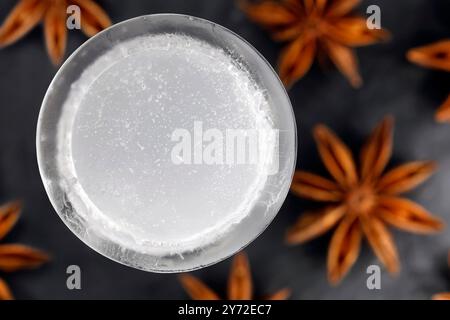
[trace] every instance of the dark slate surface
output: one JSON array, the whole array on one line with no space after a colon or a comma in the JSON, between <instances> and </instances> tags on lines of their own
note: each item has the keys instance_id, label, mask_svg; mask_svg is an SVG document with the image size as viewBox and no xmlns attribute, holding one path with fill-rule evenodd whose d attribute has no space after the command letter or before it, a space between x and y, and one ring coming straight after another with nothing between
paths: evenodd
<instances>
[{"instance_id":1,"label":"dark slate surface","mask_svg":"<svg viewBox=\"0 0 450 320\"><path fill-rule=\"evenodd\" d=\"M353 90L339 73L332 69L324 71L316 67L290 91L299 129L299 142L298 167L323 172L310 133L313 126L319 122L323 122L334 128L353 149L357 150L373 126L387 113L396 116L395 152L392 164L414 159L434 159L439 161L440 172L409 196L450 222L450 134L450 125L438 125L433 120L433 112L445 98L450 87L450 74L419 68L405 61L404 54L408 48L448 37L450 29L450 3L446 0L375 0L363 3L381 5L383 26L393 31L393 42L358 50L365 84L361 90ZM49 62L43 44L42 27L37 27L22 41L0 52L0 199L4 201L18 197L24 199L26 206L23 217L13 233L5 240L32 244L53 254L53 261L40 270L4 275L18 298L29 299L78 299L83 298L154 299L187 298L174 275L163 275L141 272L115 263L99 255L83 244L67 229L53 210L42 186L36 162L35 141L35 128L41 101L56 70ZM402 263L402 273L395 279L383 273L381 291L369 291L366 287L366 266L378 262L366 246L353 270L340 286L333 288L327 284L325 262L329 235L303 246L287 247L283 244L283 235L286 229L309 204L290 195L273 224L248 249L253 269L256 292L261 295L286 286L292 288L294 299L428 299L433 293L450 289L450 279L446 264L446 255L450 245L450 230L432 238L395 232ZM274 65L281 46L272 42L266 34L248 21L231 0L185 0L119 1L100 1L115 22L145 14L168 12L190 14L214 21L238 33L248 40ZM229 260L195 273L220 292L224 293L229 265ZM68 291L65 285L65 268L72 263L82 268L82 291ZM73 31L69 33L68 54L87 39L79 32ZM2 21L16 1L2 0L0 4L0 18Z\"/></svg>"}]
</instances>

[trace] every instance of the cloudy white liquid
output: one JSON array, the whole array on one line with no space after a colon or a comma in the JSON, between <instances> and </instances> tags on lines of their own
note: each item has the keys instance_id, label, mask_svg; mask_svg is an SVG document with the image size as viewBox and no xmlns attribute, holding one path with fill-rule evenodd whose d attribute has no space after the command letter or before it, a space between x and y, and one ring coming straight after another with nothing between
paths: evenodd
<instances>
[{"instance_id":1,"label":"cloudy white liquid","mask_svg":"<svg viewBox=\"0 0 450 320\"><path fill-rule=\"evenodd\" d=\"M193 131L195 121L200 121L205 129L214 128L224 132L228 129L247 129L266 130L272 128L270 106L263 92L254 82L244 67L223 50L184 35L166 34L133 39L115 46L84 71L82 75L73 85L64 105L59 141L62 149L59 167L71 178L67 188L67 198L81 198L89 210L83 214L91 228L125 247L142 252L165 254L181 253L205 247L225 235L250 212L260 198L270 171L266 163L223 165L191 164L173 164L171 151L175 144L171 139L172 132L179 127ZM262 145L268 158L276 156L273 141L263 141Z\"/></svg>"}]
</instances>

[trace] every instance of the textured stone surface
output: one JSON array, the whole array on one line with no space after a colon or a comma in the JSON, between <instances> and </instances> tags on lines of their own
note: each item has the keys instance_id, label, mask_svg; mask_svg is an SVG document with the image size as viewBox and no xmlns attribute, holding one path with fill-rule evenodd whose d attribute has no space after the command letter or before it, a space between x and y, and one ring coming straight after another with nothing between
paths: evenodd
<instances>
[{"instance_id":1,"label":"textured stone surface","mask_svg":"<svg viewBox=\"0 0 450 320\"><path fill-rule=\"evenodd\" d=\"M450 199L447 191L450 186L450 125L438 125L433 120L434 111L447 95L450 84L450 74L423 69L410 64L403 57L408 48L448 37L450 4L445 0L426 1L420 0L373 0L363 4L379 4L382 10L382 24L393 32L393 40L389 43L358 50L362 73L365 83L361 90L353 90L342 76L332 68L324 71L316 67L290 91L299 129L299 144L298 167L316 171L322 171L310 132L315 123L323 122L332 127L356 151L374 125L386 114L393 114L396 118L395 148L393 164L415 159L433 159L439 161L440 171L420 188L408 195L450 223ZM41 183L36 163L35 140L35 128L41 101L56 70L50 63L43 46L41 27L37 27L23 40L8 48L0 50L0 197L3 201L18 197L24 199L26 206L22 220L6 241L21 241L49 251L54 257L51 263L39 270L6 275L17 298L57 298L66 299L89 298L137 298L142 299L187 298L175 276L146 273L122 266L99 255L79 241L64 225L52 208ZM292 287L294 299L428 299L433 293L450 289L450 278L446 263L447 249L450 249L450 231L431 237L416 236L400 232L394 232L402 263L402 272L396 279L383 274L381 291L366 290L366 267L378 262L366 246L356 265L340 286L333 288L327 284L325 263L328 236L302 246L286 247L283 243L283 235L286 229L309 204L290 195L275 221L247 250L251 259L257 296L284 286ZM230 0L197 0L189 1L177 0L127 1L125 5L120 1L100 1L114 22L145 14L169 12L190 14L214 21L238 33L249 41L274 65L281 46L272 42L266 34L249 22ZM225 291L229 260L195 273L220 292ZM68 291L65 285L65 268L72 263L82 268L82 291ZM80 32L69 32L68 54L86 40ZM0 3L0 20L4 19L16 0L7 0Z\"/></svg>"}]
</instances>

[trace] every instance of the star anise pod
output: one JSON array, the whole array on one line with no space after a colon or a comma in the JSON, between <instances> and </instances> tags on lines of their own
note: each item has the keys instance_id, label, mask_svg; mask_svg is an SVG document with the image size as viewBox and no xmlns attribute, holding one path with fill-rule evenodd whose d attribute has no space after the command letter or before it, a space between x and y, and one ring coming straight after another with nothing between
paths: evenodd
<instances>
[{"instance_id":1,"label":"star anise pod","mask_svg":"<svg viewBox=\"0 0 450 320\"><path fill-rule=\"evenodd\" d=\"M227 294L228 300L251 300L253 296L253 288L250 268L247 256L246 254L241 252L234 257L231 268L228 284L228 289ZM220 300L220 296L211 289L199 279L189 274L185 274L180 276L181 283L186 291L193 300ZM282 289L273 294L266 297L265 300L284 300L288 298L290 294L289 289Z\"/></svg>"},{"instance_id":2,"label":"star anise pod","mask_svg":"<svg viewBox=\"0 0 450 320\"><path fill-rule=\"evenodd\" d=\"M433 216L425 209L416 203L398 196L412 189L424 181L432 174L436 167L433 162L409 162L383 173L392 153L392 144L393 118L387 117L376 128L363 148L360 155L360 167L358 171L350 149L329 129L323 125L315 126L314 135L322 161L334 181L309 172L299 171L295 173L291 191L300 197L328 203L327 207L317 212L304 213L295 225L288 230L286 239L289 244L303 243L319 236L337 226L330 241L327 264L329 281L333 284L338 283L346 274L355 262L359 254L361 242L364 235L376 255L392 274L399 271L399 260L395 244L387 226L392 226L405 231L424 234L434 233L442 229L444 225L441 220Z\"/></svg>"},{"instance_id":3,"label":"star anise pod","mask_svg":"<svg viewBox=\"0 0 450 320\"><path fill-rule=\"evenodd\" d=\"M255 2L245 0L241 6L250 19L268 30L275 41L290 42L280 56L278 66L280 77L286 86L290 86L305 75L310 68L317 53L325 53L354 87L358 87L363 83L358 68L357 58L353 49L354 47L370 45L387 38L388 33L381 29L368 29L365 18L354 14L355 7L359 4L360 0L263 0Z\"/></svg>"},{"instance_id":4,"label":"star anise pod","mask_svg":"<svg viewBox=\"0 0 450 320\"><path fill-rule=\"evenodd\" d=\"M39 266L48 260L48 255L30 247L19 244L0 244L0 271L5 272L11 272L26 269L31 269ZM0 241L4 238L15 225L19 217L21 209L21 205L20 202L12 202L0 207ZM0 277L0 300L8 300L13 298L10 290L5 282Z\"/></svg>"},{"instance_id":5,"label":"star anise pod","mask_svg":"<svg viewBox=\"0 0 450 320\"><path fill-rule=\"evenodd\" d=\"M433 300L450 300L450 292L445 292L447 293L440 293L436 294L433 296ZM448 265L450 268L450 251L448 254Z\"/></svg>"},{"instance_id":6,"label":"star anise pod","mask_svg":"<svg viewBox=\"0 0 450 320\"><path fill-rule=\"evenodd\" d=\"M21 38L37 25L39 22L43 21L47 51L53 63L57 65L61 63L65 51L67 38L66 17L67 19L67 7L74 4L80 8L80 23L82 31L89 37L93 35L112 24L108 16L100 6L91 0L20 0L13 9L0 28L0 47L5 47L15 42Z\"/></svg>"},{"instance_id":7,"label":"star anise pod","mask_svg":"<svg viewBox=\"0 0 450 320\"><path fill-rule=\"evenodd\" d=\"M445 39L447 40L442 40L435 43L412 49L408 51L407 56L408 60L421 66L445 71L450 72L450 39ZM440 122L450 122L450 94L444 103L440 107L437 111L435 115L436 120Z\"/></svg>"}]
</instances>

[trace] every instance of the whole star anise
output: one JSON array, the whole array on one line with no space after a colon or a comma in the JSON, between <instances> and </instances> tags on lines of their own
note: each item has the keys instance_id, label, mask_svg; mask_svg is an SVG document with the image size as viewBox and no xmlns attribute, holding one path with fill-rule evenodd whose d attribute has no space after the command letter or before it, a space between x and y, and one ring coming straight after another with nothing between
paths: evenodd
<instances>
[{"instance_id":1,"label":"whole star anise","mask_svg":"<svg viewBox=\"0 0 450 320\"><path fill-rule=\"evenodd\" d=\"M18 244L0 244L0 271L5 272L11 272L26 269L31 269L39 266L48 260L48 255L30 247ZM18 219L21 211L21 206L20 202L12 202L0 207L0 241L4 238L14 226ZM5 281L0 278L0 300L8 300L13 298L12 294Z\"/></svg>"},{"instance_id":2,"label":"whole star anise","mask_svg":"<svg viewBox=\"0 0 450 320\"><path fill-rule=\"evenodd\" d=\"M443 228L443 222L429 213L422 207L407 199L398 196L412 189L428 178L435 169L434 162L412 162L401 165L383 174L392 152L393 119L388 116L374 131L360 153L360 170L357 170L355 162L349 148L329 129L323 125L318 125L314 130L314 135L322 161L334 180L330 180L308 172L296 171L291 190L295 194L301 197L328 203L329 205L320 211L303 214L295 225L288 230L286 239L289 244L303 243L319 236L336 226L329 247L327 264L329 281L334 284L338 283L350 269L358 257L362 238L365 236L376 255L392 274L399 271L399 262L396 247L387 226L393 226L406 231L425 234L437 232Z\"/></svg>"},{"instance_id":3,"label":"whole star anise","mask_svg":"<svg viewBox=\"0 0 450 320\"><path fill-rule=\"evenodd\" d=\"M450 72L450 39L445 39L432 44L412 49L408 51L407 56L408 60L419 65L426 67L445 71ZM440 122L450 122L450 94L445 101L440 107L437 111L435 115L436 120Z\"/></svg>"},{"instance_id":4,"label":"whole star anise","mask_svg":"<svg viewBox=\"0 0 450 320\"><path fill-rule=\"evenodd\" d=\"M358 70L358 64L356 54L352 48L373 44L387 38L388 33L381 29L368 29L365 18L353 14L355 7L359 4L360 0L265 0L254 2L247 0L242 2L241 6L250 19L264 27L270 32L273 39L277 41L290 42L281 54L278 68L281 79L288 87L306 74L310 68L317 53L325 53L354 87L358 87L363 83Z\"/></svg>"},{"instance_id":5,"label":"whole star anise","mask_svg":"<svg viewBox=\"0 0 450 320\"><path fill-rule=\"evenodd\" d=\"M229 300L250 300L253 296L253 288L249 263L246 253L239 253L234 257L228 282L228 290L227 295ZM220 300L219 296L199 279L189 274L180 275L180 280L182 285L191 298L195 300ZM284 300L288 298L290 294L289 289L282 289L271 295L266 297L266 300Z\"/></svg>"},{"instance_id":6,"label":"whole star anise","mask_svg":"<svg viewBox=\"0 0 450 320\"><path fill-rule=\"evenodd\" d=\"M5 47L15 42L21 38L37 25L41 21L43 21L44 27L47 51L53 63L57 65L61 63L65 51L67 38L67 30L66 23L68 6L75 5L79 7L80 11L80 22L82 31L89 37L90 37L112 24L108 16L101 7L91 0L20 0L6 19L0 29L0 47Z\"/></svg>"},{"instance_id":7,"label":"whole star anise","mask_svg":"<svg viewBox=\"0 0 450 320\"><path fill-rule=\"evenodd\" d=\"M450 300L450 292L443 292L445 293L440 293L436 294L432 297L434 301L435 300ZM450 266L450 253L449 251L447 261L449 268Z\"/></svg>"}]
</instances>

